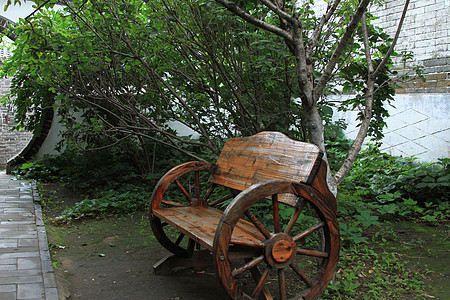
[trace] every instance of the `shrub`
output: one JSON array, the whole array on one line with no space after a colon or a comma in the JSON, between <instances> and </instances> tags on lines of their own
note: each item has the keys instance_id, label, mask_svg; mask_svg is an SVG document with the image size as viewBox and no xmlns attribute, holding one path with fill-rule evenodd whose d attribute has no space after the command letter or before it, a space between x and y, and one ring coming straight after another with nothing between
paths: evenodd
<instances>
[{"instance_id":1,"label":"shrub","mask_svg":"<svg viewBox=\"0 0 450 300\"><path fill-rule=\"evenodd\" d=\"M418 163L414 157L403 158L391 156L385 153L381 153L377 147L371 146L362 152L359 158L355 163L351 171L340 187L340 201L348 206L347 200L359 202L366 206L370 204L371 208L381 214L395 214L402 217L411 216L420 218L425 221L438 221L449 217L450 207L447 200L449 196L449 183L450 179L449 168L449 159L442 159L435 163Z\"/></svg>"}]
</instances>

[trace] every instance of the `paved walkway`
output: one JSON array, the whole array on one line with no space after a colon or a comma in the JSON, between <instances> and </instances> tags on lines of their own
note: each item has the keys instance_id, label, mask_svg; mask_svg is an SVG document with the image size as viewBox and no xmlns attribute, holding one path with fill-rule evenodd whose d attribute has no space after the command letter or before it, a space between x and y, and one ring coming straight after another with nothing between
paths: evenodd
<instances>
[{"instance_id":1,"label":"paved walkway","mask_svg":"<svg viewBox=\"0 0 450 300\"><path fill-rule=\"evenodd\" d=\"M41 205L37 202L39 198L36 190L31 183L21 180L15 180L13 176L6 175L4 171L0 171L0 300L42 299L51 300L58 299L53 270L48 249L45 227L42 218Z\"/></svg>"}]
</instances>

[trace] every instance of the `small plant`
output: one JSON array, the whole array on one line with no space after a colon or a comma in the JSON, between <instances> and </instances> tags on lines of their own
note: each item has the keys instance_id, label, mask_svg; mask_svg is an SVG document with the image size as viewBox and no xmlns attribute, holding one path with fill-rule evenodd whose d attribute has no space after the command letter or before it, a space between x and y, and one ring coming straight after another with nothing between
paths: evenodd
<instances>
[{"instance_id":1,"label":"small plant","mask_svg":"<svg viewBox=\"0 0 450 300\"><path fill-rule=\"evenodd\" d=\"M324 299L397 299L411 291L418 293L424 290L423 276L420 272L407 271L407 262L404 261L402 255L398 253L385 251L378 253L371 249L366 244L361 244L341 249L340 266L336 274L336 279L327 288L323 296Z\"/></svg>"},{"instance_id":2,"label":"small plant","mask_svg":"<svg viewBox=\"0 0 450 300\"><path fill-rule=\"evenodd\" d=\"M424 221L436 222L446 219L450 213L448 201L450 197L449 187L450 183L450 168L448 159L442 159L435 163L420 164L416 162L414 158L404 158L394 157L380 152L375 146L370 146L367 150L363 151L361 157L356 161L353 169L340 187L340 198L345 205L355 201L363 206L369 207L372 211L376 210L381 215L396 215L402 217L417 217Z\"/></svg>"},{"instance_id":3,"label":"small plant","mask_svg":"<svg viewBox=\"0 0 450 300\"><path fill-rule=\"evenodd\" d=\"M50 164L46 164L39 161L35 162L25 163L18 169L13 171L13 175L24 177L30 179L38 179L45 182L52 181L56 180L58 178L57 173L58 175L58 168Z\"/></svg>"},{"instance_id":4,"label":"small plant","mask_svg":"<svg viewBox=\"0 0 450 300\"><path fill-rule=\"evenodd\" d=\"M66 208L60 216L64 219L76 219L101 215L110 214L127 213L144 210L148 204L148 200L151 194L151 191L139 190L130 190L122 192L111 190L104 193L101 197L92 199L86 199L75 204L74 206Z\"/></svg>"}]
</instances>

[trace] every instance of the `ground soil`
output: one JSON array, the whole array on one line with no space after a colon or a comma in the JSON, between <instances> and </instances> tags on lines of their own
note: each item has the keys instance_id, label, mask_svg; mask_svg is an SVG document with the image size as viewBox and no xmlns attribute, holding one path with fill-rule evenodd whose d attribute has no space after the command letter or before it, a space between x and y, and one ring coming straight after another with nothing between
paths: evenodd
<instances>
[{"instance_id":1,"label":"ground soil","mask_svg":"<svg viewBox=\"0 0 450 300\"><path fill-rule=\"evenodd\" d=\"M43 187L43 207L46 220L46 226L60 299L154 299L158 300L177 299L223 299L227 298L216 278L212 269L183 269L158 275L153 274L153 265L169 253L159 245L152 233L147 216L143 211L121 216L75 221L68 224L62 224L55 219L64 208L80 201L80 197L69 189L57 184L48 184ZM449 228L448 224L433 226L396 220L390 220L397 237L388 243L390 248L404 252L413 270L423 270L425 274L426 291L421 298L442 299L450 299L450 288L448 284L450 277L449 264L450 266Z\"/></svg>"},{"instance_id":2,"label":"ground soil","mask_svg":"<svg viewBox=\"0 0 450 300\"><path fill-rule=\"evenodd\" d=\"M60 185L51 184L45 186L43 195L46 226L60 299L174 299L192 300L203 299L227 299L212 269L182 269L160 275L153 275L153 265L170 253L162 248L153 236L147 216L143 211L122 216L74 221L68 224L63 224L55 219L61 212L64 207L73 205L76 201L80 201L80 197L66 188L61 188Z\"/></svg>"},{"instance_id":3,"label":"ground soil","mask_svg":"<svg viewBox=\"0 0 450 300\"><path fill-rule=\"evenodd\" d=\"M373 226L366 233L367 236L376 236L376 231L383 227L391 231L391 234L387 241L380 242L379 244L375 241L371 243L371 248L380 253L384 251L399 253L405 261L408 269L404 270L406 276L412 272L418 272L423 275L423 280L426 288L419 295L415 292L407 294L401 299L440 299L445 300L450 299L450 270L448 267L450 264L450 224L447 222L437 224L431 223L418 223L390 217L385 219L383 224L377 227Z\"/></svg>"}]
</instances>

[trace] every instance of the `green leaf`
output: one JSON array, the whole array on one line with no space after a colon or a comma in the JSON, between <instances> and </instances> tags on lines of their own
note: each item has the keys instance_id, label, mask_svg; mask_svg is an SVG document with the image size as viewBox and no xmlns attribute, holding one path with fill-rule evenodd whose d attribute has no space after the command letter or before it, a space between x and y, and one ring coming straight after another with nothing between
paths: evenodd
<instances>
[{"instance_id":1,"label":"green leaf","mask_svg":"<svg viewBox=\"0 0 450 300\"><path fill-rule=\"evenodd\" d=\"M372 216L369 211L363 211L359 214L361 215L355 215L355 218L361 222L364 227L368 227L373 225L377 225L379 224L378 220L378 216Z\"/></svg>"}]
</instances>

